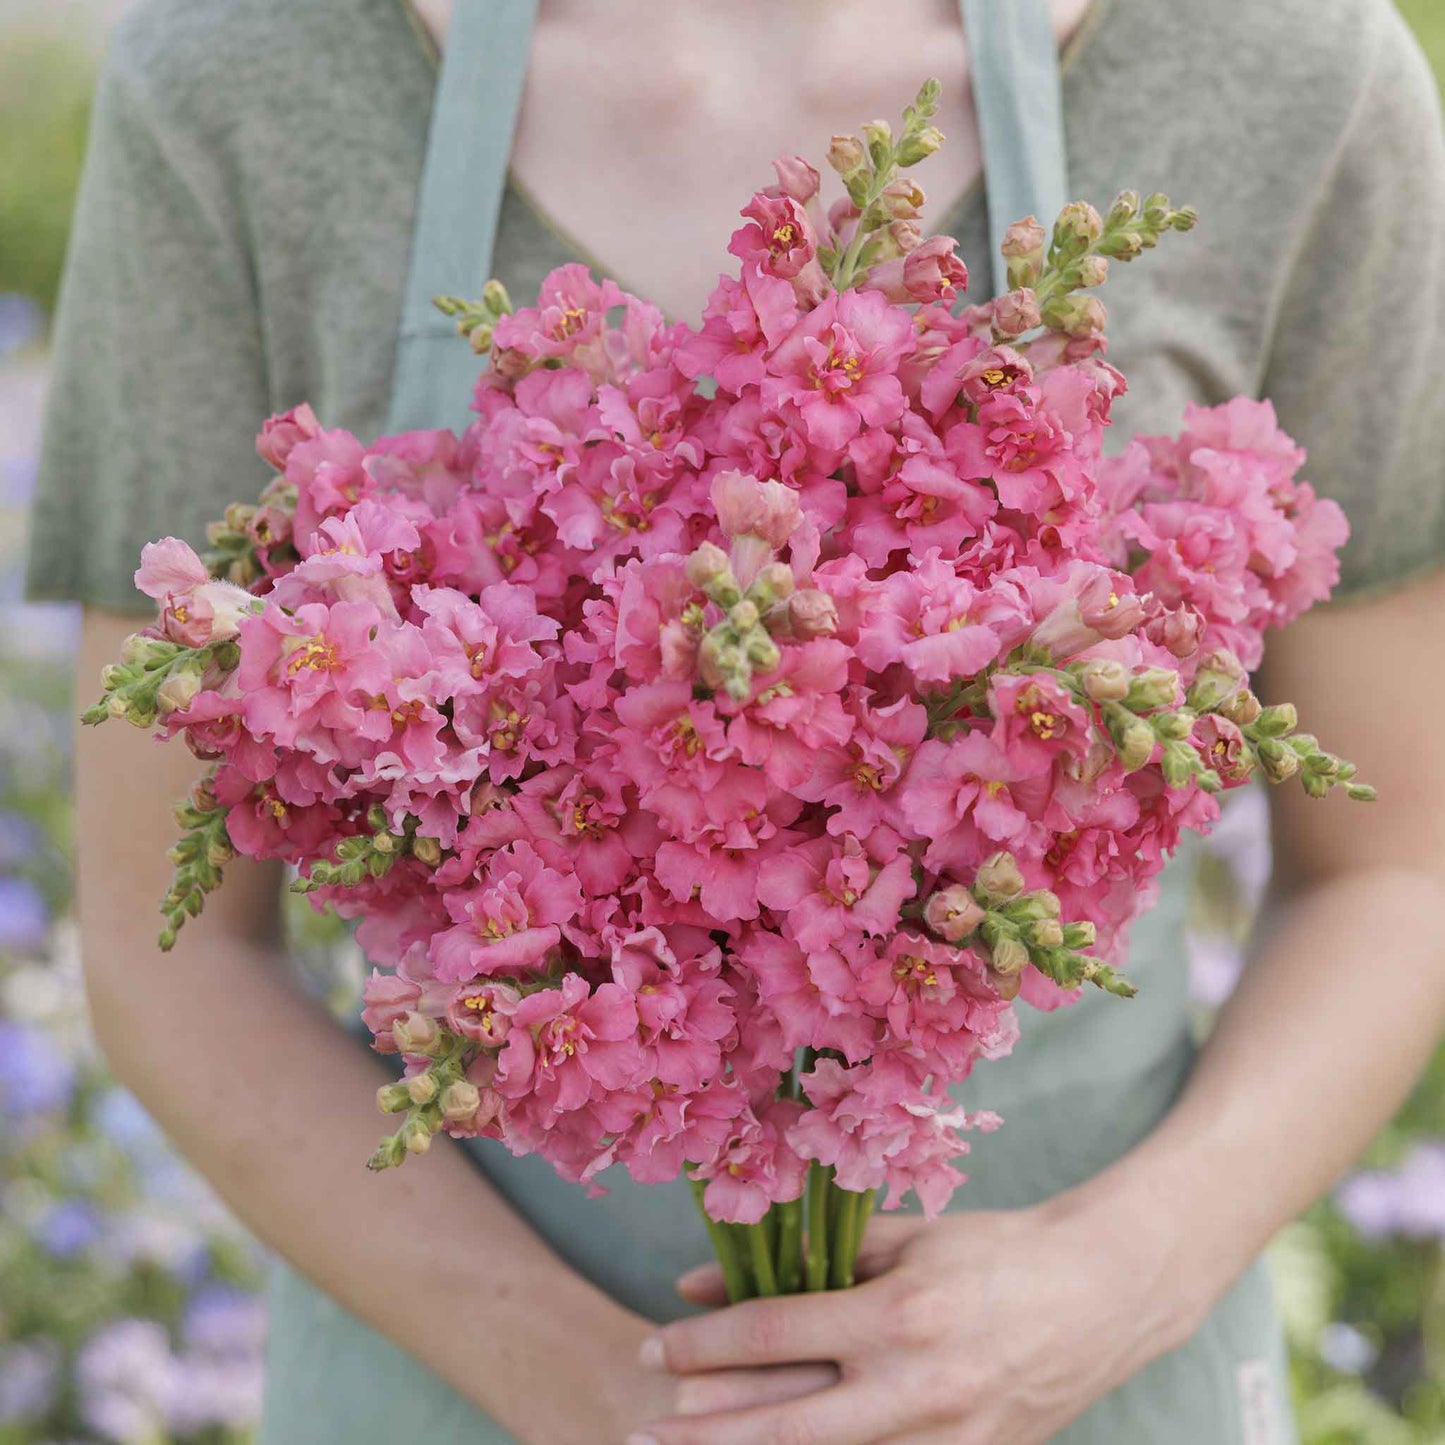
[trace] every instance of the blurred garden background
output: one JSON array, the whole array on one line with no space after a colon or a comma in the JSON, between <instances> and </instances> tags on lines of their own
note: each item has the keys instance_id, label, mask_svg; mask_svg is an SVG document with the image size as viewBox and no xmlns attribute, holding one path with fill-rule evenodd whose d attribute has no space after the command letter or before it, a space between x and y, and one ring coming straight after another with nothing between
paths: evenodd
<instances>
[{"instance_id":1,"label":"blurred garden background","mask_svg":"<svg viewBox=\"0 0 1445 1445\"><path fill-rule=\"evenodd\" d=\"M0 1445L84 1442L221 1445L248 1440L259 1409L265 1329L258 1250L172 1152L133 1099L107 1079L76 1006L82 992L70 904L68 782L74 608L20 602L27 505L34 477L48 325L59 282L69 216L84 149L89 97L107 30L126 0L0 0ZM1292 1348L1297 1403L1305 1445L1445 1445L1445 1049L1424 1084L1336 1195L1282 1235L1273 1252ZM1268 874L1262 800L1246 795L1229 813L1206 868L1190 946L1202 1021L1227 993L1239 967L1240 944ZM359 962L311 922L299 941L320 984L354 976ZM1445 72L1445 0L1400 0L1442 76Z\"/></svg>"}]
</instances>

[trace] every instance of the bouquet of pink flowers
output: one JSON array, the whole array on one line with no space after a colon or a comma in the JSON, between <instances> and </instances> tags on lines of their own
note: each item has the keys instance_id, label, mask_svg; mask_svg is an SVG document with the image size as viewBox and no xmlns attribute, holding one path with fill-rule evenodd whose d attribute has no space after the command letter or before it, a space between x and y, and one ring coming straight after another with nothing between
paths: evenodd
<instances>
[{"instance_id":1,"label":"bouquet of pink flowers","mask_svg":"<svg viewBox=\"0 0 1445 1445\"><path fill-rule=\"evenodd\" d=\"M584 1186L615 1164L642 1182L693 1180L734 1296L846 1285L875 1190L940 1211L958 1184L967 1133L1001 1121L957 1108L948 1089L1016 1041L1015 999L1052 1010L1088 986L1132 994L1113 961L1182 830L1208 828L1221 791L1261 774L1368 799L1353 770L1248 688L1265 632L1329 593L1346 523L1296 475L1303 458L1262 402L1190 411L1181 436L1138 438L1115 459L1100 444L1124 377L1104 360L1103 309L1091 294L1108 269L1194 221L1162 196L1067 207L1050 235L1030 218L1007 234L1008 294L954 313L967 276L950 238L920 236L921 192L902 172L938 146L931 82L895 134L880 122L831 145L846 195L824 213L817 170L795 157L750 201L700 325L667 325L656 308L573 265L557 269L523 310L492 282L479 302L439 301L489 362L469 427L360 441L300 408L266 422L257 447L278 473L257 504L230 507L205 559L172 537L146 547L136 584L159 604L158 624L132 637L86 721L122 715L212 762L180 814L163 948L237 853L295 864L298 889L350 919L375 963L362 1014L381 1053L400 1055L406 1075L379 1093L400 1124L371 1162L392 1167L445 1131L540 1155Z\"/></svg>"}]
</instances>

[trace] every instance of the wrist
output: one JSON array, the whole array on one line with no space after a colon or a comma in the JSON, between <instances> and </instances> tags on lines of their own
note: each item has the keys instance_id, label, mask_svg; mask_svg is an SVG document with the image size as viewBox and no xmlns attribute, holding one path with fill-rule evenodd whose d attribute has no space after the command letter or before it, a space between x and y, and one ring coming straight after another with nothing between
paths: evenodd
<instances>
[{"instance_id":1,"label":"wrist","mask_svg":"<svg viewBox=\"0 0 1445 1445\"><path fill-rule=\"evenodd\" d=\"M1098 1175L1045 1205L1080 1238L1095 1243L1101 1263L1125 1302L1139 1352L1139 1366L1184 1344L1196 1332L1216 1303L1249 1264L1254 1251L1242 1248L1239 1233L1230 1227L1230 1210L1217 1194L1219 1180L1202 1179L1189 1160L1176 1161L1137 1150Z\"/></svg>"}]
</instances>

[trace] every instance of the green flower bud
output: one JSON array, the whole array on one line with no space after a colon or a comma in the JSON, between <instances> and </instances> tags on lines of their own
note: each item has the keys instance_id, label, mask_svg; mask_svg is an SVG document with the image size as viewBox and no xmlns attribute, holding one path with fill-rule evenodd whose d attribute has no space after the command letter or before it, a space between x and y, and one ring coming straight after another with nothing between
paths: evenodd
<instances>
[{"instance_id":1,"label":"green flower bud","mask_svg":"<svg viewBox=\"0 0 1445 1445\"><path fill-rule=\"evenodd\" d=\"M424 1105L432 1102L439 1092L439 1087L436 1077L428 1071L414 1075L406 1081L406 1088L410 1101L417 1105Z\"/></svg>"},{"instance_id":2,"label":"green flower bud","mask_svg":"<svg viewBox=\"0 0 1445 1445\"><path fill-rule=\"evenodd\" d=\"M860 127L868 149L868 155L875 169L881 170L889 164L893 148L893 137L890 125L885 120L873 120Z\"/></svg>"},{"instance_id":3,"label":"green flower bud","mask_svg":"<svg viewBox=\"0 0 1445 1445\"><path fill-rule=\"evenodd\" d=\"M1156 745L1156 737L1151 726L1119 703L1104 704L1105 722L1121 763L1127 771L1135 771L1149 762Z\"/></svg>"},{"instance_id":4,"label":"green flower bud","mask_svg":"<svg viewBox=\"0 0 1445 1445\"><path fill-rule=\"evenodd\" d=\"M1064 928L1057 918L1044 918L1030 924L1027 930L1028 942L1037 947L1052 948L1061 947L1065 941Z\"/></svg>"},{"instance_id":5,"label":"green flower bud","mask_svg":"<svg viewBox=\"0 0 1445 1445\"><path fill-rule=\"evenodd\" d=\"M420 862L429 867L438 866L441 860L441 847L438 839L428 837L416 836L411 839L411 853Z\"/></svg>"},{"instance_id":6,"label":"green flower bud","mask_svg":"<svg viewBox=\"0 0 1445 1445\"><path fill-rule=\"evenodd\" d=\"M1267 737L1257 741L1256 751L1262 768L1271 782L1283 782L1296 775L1300 768L1299 758L1294 752L1276 739Z\"/></svg>"},{"instance_id":7,"label":"green flower bud","mask_svg":"<svg viewBox=\"0 0 1445 1445\"><path fill-rule=\"evenodd\" d=\"M415 1116L407 1121L400 1132L403 1146L407 1152L416 1155L425 1154L431 1146L433 1130L421 1116Z\"/></svg>"},{"instance_id":8,"label":"green flower bud","mask_svg":"<svg viewBox=\"0 0 1445 1445\"><path fill-rule=\"evenodd\" d=\"M733 606L729 612L729 621L738 632L745 633L757 626L759 621L759 610L755 603L745 598Z\"/></svg>"},{"instance_id":9,"label":"green flower bud","mask_svg":"<svg viewBox=\"0 0 1445 1445\"><path fill-rule=\"evenodd\" d=\"M1157 736L1162 740L1172 742L1182 742L1191 736L1196 719L1194 714L1186 708L1175 711L1160 713L1149 719Z\"/></svg>"},{"instance_id":10,"label":"green flower bud","mask_svg":"<svg viewBox=\"0 0 1445 1445\"><path fill-rule=\"evenodd\" d=\"M746 656L749 663L764 671L769 671L777 667L781 659L781 653L777 645L765 631L758 629L749 637L746 648Z\"/></svg>"},{"instance_id":11,"label":"green flower bud","mask_svg":"<svg viewBox=\"0 0 1445 1445\"><path fill-rule=\"evenodd\" d=\"M493 314L497 316L513 314L514 306L504 284L494 278L486 283L482 290L481 300L484 307Z\"/></svg>"},{"instance_id":12,"label":"green flower bud","mask_svg":"<svg viewBox=\"0 0 1445 1445\"><path fill-rule=\"evenodd\" d=\"M1029 949L1019 938L1012 936L1003 936L990 946L990 963L994 971L1006 978L1016 976L1030 963Z\"/></svg>"},{"instance_id":13,"label":"green flower bud","mask_svg":"<svg viewBox=\"0 0 1445 1445\"><path fill-rule=\"evenodd\" d=\"M1298 714L1293 704L1283 703L1264 708L1253 726L1253 731L1262 738L1273 739L1281 737L1293 731L1298 726Z\"/></svg>"},{"instance_id":14,"label":"green flower bud","mask_svg":"<svg viewBox=\"0 0 1445 1445\"><path fill-rule=\"evenodd\" d=\"M1124 704L1133 711L1171 706L1178 696L1179 677L1176 671L1160 668L1150 668L1133 676Z\"/></svg>"},{"instance_id":15,"label":"green flower bud","mask_svg":"<svg viewBox=\"0 0 1445 1445\"><path fill-rule=\"evenodd\" d=\"M897 152L897 164L906 167L916 164L934 153L940 148L944 140L942 132L934 126L928 126L918 131L905 136Z\"/></svg>"},{"instance_id":16,"label":"green flower bud","mask_svg":"<svg viewBox=\"0 0 1445 1445\"><path fill-rule=\"evenodd\" d=\"M376 1097L379 1109L386 1113L395 1113L404 1111L410 1108L413 1103L406 1080L384 1084L378 1089Z\"/></svg>"},{"instance_id":17,"label":"green flower bud","mask_svg":"<svg viewBox=\"0 0 1445 1445\"><path fill-rule=\"evenodd\" d=\"M1262 706L1254 693L1246 687L1224 700L1215 710L1223 717L1242 727L1254 723L1259 717L1262 711Z\"/></svg>"}]
</instances>

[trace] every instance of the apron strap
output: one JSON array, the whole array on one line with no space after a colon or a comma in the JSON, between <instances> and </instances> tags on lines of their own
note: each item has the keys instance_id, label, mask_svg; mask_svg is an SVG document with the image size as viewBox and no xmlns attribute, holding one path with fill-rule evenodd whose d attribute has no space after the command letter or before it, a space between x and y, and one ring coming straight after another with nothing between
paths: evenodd
<instances>
[{"instance_id":1,"label":"apron strap","mask_svg":"<svg viewBox=\"0 0 1445 1445\"><path fill-rule=\"evenodd\" d=\"M478 374L478 360L457 336L454 323L430 304L437 294L477 295L491 275L494 242L528 62L537 0L458 0L454 5L429 127L425 165L418 196L408 281L397 347L387 432L460 425L466 416Z\"/></svg>"},{"instance_id":2,"label":"apron strap","mask_svg":"<svg viewBox=\"0 0 1445 1445\"><path fill-rule=\"evenodd\" d=\"M990 238L989 263L994 295L1006 289L999 251L1007 226L1029 214L1037 216L1048 229L1067 198L1067 150L1062 110L1060 64L1047 0L960 0L969 45L973 87L980 134Z\"/></svg>"},{"instance_id":3,"label":"apron strap","mask_svg":"<svg viewBox=\"0 0 1445 1445\"><path fill-rule=\"evenodd\" d=\"M433 107L413 235L410 268L397 347L387 432L458 425L465 418L476 380L477 360L457 339L453 323L430 304L436 294L475 295L491 274L494 242L529 56L538 0L456 0ZM1029 213L1049 223L1066 199L1066 158L1058 59L1047 0L959 0L969 39L989 218L991 271L1002 279L996 255L1007 225Z\"/></svg>"}]
</instances>

